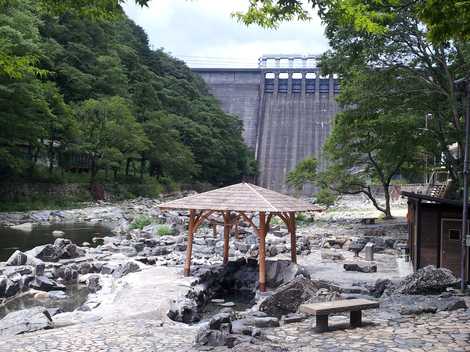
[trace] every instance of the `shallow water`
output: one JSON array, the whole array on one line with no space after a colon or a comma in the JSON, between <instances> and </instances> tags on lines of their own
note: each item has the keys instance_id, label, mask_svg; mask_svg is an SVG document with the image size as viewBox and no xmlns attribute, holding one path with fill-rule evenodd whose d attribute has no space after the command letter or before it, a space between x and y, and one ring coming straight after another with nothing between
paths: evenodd
<instances>
[{"instance_id":1,"label":"shallow water","mask_svg":"<svg viewBox=\"0 0 470 352\"><path fill-rule=\"evenodd\" d=\"M92 238L97 237L112 236L111 227L104 224L80 223L55 223L57 224L39 225L33 225L32 231L28 232L12 229L8 227L0 227L0 261L5 261L16 250L26 251L36 246L53 243L57 237L52 235L52 231L57 230L64 231L65 235L62 237L72 240L75 244L80 245L84 242L88 242L93 245Z\"/></svg>"},{"instance_id":2,"label":"shallow water","mask_svg":"<svg viewBox=\"0 0 470 352\"><path fill-rule=\"evenodd\" d=\"M36 299L31 295L27 295L13 299L12 301L0 306L0 319L12 312L37 306L48 308L58 308L64 312L69 312L74 310L84 304L87 299L88 293L89 293L87 287L82 285L69 285L66 290L67 298L63 299Z\"/></svg>"}]
</instances>

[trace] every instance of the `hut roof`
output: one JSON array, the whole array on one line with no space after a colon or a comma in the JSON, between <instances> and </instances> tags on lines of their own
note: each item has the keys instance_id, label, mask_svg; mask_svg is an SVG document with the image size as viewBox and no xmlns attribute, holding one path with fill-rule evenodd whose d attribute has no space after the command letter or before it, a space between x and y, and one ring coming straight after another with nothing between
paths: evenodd
<instances>
[{"instance_id":1,"label":"hut roof","mask_svg":"<svg viewBox=\"0 0 470 352\"><path fill-rule=\"evenodd\" d=\"M227 211L227 210L253 212L257 211L274 212L290 212L320 210L320 208L302 200L298 199L248 183L237 184L202 193L160 204L158 208L165 209L187 209L204 210Z\"/></svg>"}]
</instances>

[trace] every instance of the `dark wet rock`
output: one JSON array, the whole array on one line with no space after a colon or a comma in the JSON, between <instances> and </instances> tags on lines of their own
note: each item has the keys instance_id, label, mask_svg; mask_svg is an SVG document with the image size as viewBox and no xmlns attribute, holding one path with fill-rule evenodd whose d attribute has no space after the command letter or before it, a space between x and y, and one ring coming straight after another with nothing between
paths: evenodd
<instances>
[{"instance_id":1,"label":"dark wet rock","mask_svg":"<svg viewBox=\"0 0 470 352\"><path fill-rule=\"evenodd\" d=\"M101 289L102 287L100 284L100 276L96 274L92 274L86 279L86 283L88 290L92 293L94 293Z\"/></svg>"},{"instance_id":2,"label":"dark wet rock","mask_svg":"<svg viewBox=\"0 0 470 352\"><path fill-rule=\"evenodd\" d=\"M207 346L223 346L225 343L225 337L222 331L210 329L206 326L208 325L204 325L200 327L196 336L196 342L198 345Z\"/></svg>"},{"instance_id":3,"label":"dark wet rock","mask_svg":"<svg viewBox=\"0 0 470 352\"><path fill-rule=\"evenodd\" d=\"M78 279L79 275L78 266L74 264L70 265L63 266L56 268L56 269L54 274L55 278L59 278L63 280L64 283L76 283Z\"/></svg>"},{"instance_id":4,"label":"dark wet rock","mask_svg":"<svg viewBox=\"0 0 470 352\"><path fill-rule=\"evenodd\" d=\"M81 262L79 266L79 273L83 275L92 272L92 264L88 262Z\"/></svg>"},{"instance_id":5,"label":"dark wet rock","mask_svg":"<svg viewBox=\"0 0 470 352\"><path fill-rule=\"evenodd\" d=\"M260 305L259 309L271 316L280 317L287 314L296 312L301 304L310 299L313 298L320 287L314 282L309 279L302 276L298 276L290 282L286 283L275 290L273 294L265 299Z\"/></svg>"},{"instance_id":6,"label":"dark wet rock","mask_svg":"<svg viewBox=\"0 0 470 352\"><path fill-rule=\"evenodd\" d=\"M5 297L6 287L7 287L8 279L5 277L0 276L0 298Z\"/></svg>"},{"instance_id":7,"label":"dark wet rock","mask_svg":"<svg viewBox=\"0 0 470 352\"><path fill-rule=\"evenodd\" d=\"M120 278L130 273L139 271L141 270L138 264L134 262L130 261L124 264L119 266L113 273L113 277L118 278Z\"/></svg>"},{"instance_id":8,"label":"dark wet rock","mask_svg":"<svg viewBox=\"0 0 470 352\"><path fill-rule=\"evenodd\" d=\"M371 291L372 294L376 297L380 297L385 293L391 291L393 291L395 287L394 283L391 280L387 279L377 279L374 286Z\"/></svg>"},{"instance_id":9,"label":"dark wet rock","mask_svg":"<svg viewBox=\"0 0 470 352\"><path fill-rule=\"evenodd\" d=\"M3 297L8 298L12 297L19 293L21 290L21 276L16 276L18 277L11 277L7 279Z\"/></svg>"},{"instance_id":10,"label":"dark wet rock","mask_svg":"<svg viewBox=\"0 0 470 352\"><path fill-rule=\"evenodd\" d=\"M102 265L100 272L105 275L108 274L112 274L118 267L118 265L107 263L106 263Z\"/></svg>"},{"instance_id":11,"label":"dark wet rock","mask_svg":"<svg viewBox=\"0 0 470 352\"><path fill-rule=\"evenodd\" d=\"M377 266L376 264L368 263L362 263L356 262L354 263L345 263L343 264L343 268L347 271L352 271L366 273L373 273L377 272Z\"/></svg>"},{"instance_id":12,"label":"dark wet rock","mask_svg":"<svg viewBox=\"0 0 470 352\"><path fill-rule=\"evenodd\" d=\"M29 285L29 287L38 290L43 291L47 291L60 290L65 291L66 287L64 285L60 284L55 281L50 279L45 276L37 276Z\"/></svg>"},{"instance_id":13,"label":"dark wet rock","mask_svg":"<svg viewBox=\"0 0 470 352\"><path fill-rule=\"evenodd\" d=\"M289 315L283 316L281 320L283 324L297 323L302 321L306 319L307 317L305 314L301 313L290 313Z\"/></svg>"},{"instance_id":14,"label":"dark wet rock","mask_svg":"<svg viewBox=\"0 0 470 352\"><path fill-rule=\"evenodd\" d=\"M402 280L395 291L395 293L404 294L418 294L439 293L444 291L449 287L455 287L459 284L460 280L457 279L449 269L443 268L437 268L433 266L426 266L409 275Z\"/></svg>"},{"instance_id":15,"label":"dark wet rock","mask_svg":"<svg viewBox=\"0 0 470 352\"><path fill-rule=\"evenodd\" d=\"M200 320L201 316L196 303L195 300L188 298L181 299L172 301L170 309L167 315L170 319L178 322L189 323L196 322Z\"/></svg>"},{"instance_id":16,"label":"dark wet rock","mask_svg":"<svg viewBox=\"0 0 470 352\"><path fill-rule=\"evenodd\" d=\"M18 335L24 333L31 332L43 329L52 328L53 326L52 318L46 308L42 307L35 307L28 309L22 310L10 313L2 319L0 321L0 336Z\"/></svg>"},{"instance_id":17,"label":"dark wet rock","mask_svg":"<svg viewBox=\"0 0 470 352\"><path fill-rule=\"evenodd\" d=\"M275 317L257 317L253 319L253 323L256 327L260 328L275 327L279 327L279 319Z\"/></svg>"},{"instance_id":18,"label":"dark wet rock","mask_svg":"<svg viewBox=\"0 0 470 352\"><path fill-rule=\"evenodd\" d=\"M50 244L45 244L47 245L38 246L24 253L26 254L46 262L55 262L59 260L60 256L57 250L54 246Z\"/></svg>"},{"instance_id":19,"label":"dark wet rock","mask_svg":"<svg viewBox=\"0 0 470 352\"><path fill-rule=\"evenodd\" d=\"M45 264L43 263L38 263L40 264L36 264L34 268L34 275L36 276L40 276L44 275L45 271Z\"/></svg>"},{"instance_id":20,"label":"dark wet rock","mask_svg":"<svg viewBox=\"0 0 470 352\"><path fill-rule=\"evenodd\" d=\"M249 320L245 319L238 319L240 320L236 320L232 321L232 333L235 334L245 335L250 336L254 336L252 337L259 335L260 331L252 326L250 325Z\"/></svg>"},{"instance_id":21,"label":"dark wet rock","mask_svg":"<svg viewBox=\"0 0 470 352\"><path fill-rule=\"evenodd\" d=\"M141 254L145 256L162 256L171 253L170 249L168 247L164 246L159 246L157 247L145 247Z\"/></svg>"},{"instance_id":22,"label":"dark wet rock","mask_svg":"<svg viewBox=\"0 0 470 352\"><path fill-rule=\"evenodd\" d=\"M229 313L219 313L215 315L209 320L209 328L215 330L219 330L222 324L230 324L233 317L233 314Z\"/></svg>"}]
</instances>

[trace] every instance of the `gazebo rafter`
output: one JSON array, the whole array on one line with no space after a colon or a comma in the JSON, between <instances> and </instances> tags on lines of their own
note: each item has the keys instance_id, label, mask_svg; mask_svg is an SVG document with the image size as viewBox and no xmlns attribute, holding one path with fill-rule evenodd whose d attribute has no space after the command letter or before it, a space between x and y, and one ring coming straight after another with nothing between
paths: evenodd
<instances>
[{"instance_id":1,"label":"gazebo rafter","mask_svg":"<svg viewBox=\"0 0 470 352\"><path fill-rule=\"evenodd\" d=\"M164 203L158 206L161 210L170 209L189 209L188 239L184 269L184 275L189 276L190 272L193 242L194 235L201 223L217 212L222 215L224 222L224 230L223 239L224 243L223 254L223 263L227 265L229 256L229 240L231 228L238 225L238 219L242 218L254 229L259 241L259 290L266 291L266 238L272 218L277 216L285 223L290 234L291 248L291 260L296 264L296 234L295 213L303 211L321 211L321 209L307 202L247 183L241 183L234 185ZM258 214L258 225L253 221ZM251 217L246 213L252 213Z\"/></svg>"}]
</instances>

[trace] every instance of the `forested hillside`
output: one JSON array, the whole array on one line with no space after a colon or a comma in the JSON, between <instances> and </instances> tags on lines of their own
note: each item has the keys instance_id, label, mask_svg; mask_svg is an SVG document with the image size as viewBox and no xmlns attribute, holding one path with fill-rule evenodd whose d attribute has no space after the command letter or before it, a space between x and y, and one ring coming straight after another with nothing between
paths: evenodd
<instances>
[{"instance_id":1,"label":"forested hillside","mask_svg":"<svg viewBox=\"0 0 470 352\"><path fill-rule=\"evenodd\" d=\"M34 1L0 2L0 52L16 59L0 64L0 175L3 180L32 180L52 174L56 180L78 172L89 181L136 179L155 180L163 184L200 181L218 185L233 183L254 172L253 160L241 137L242 125L237 118L223 113L214 98L210 96L203 81L192 73L184 63L169 56L162 50L150 50L146 33L123 14L108 20L79 18L66 14L56 17L42 13Z\"/></svg>"}]
</instances>

